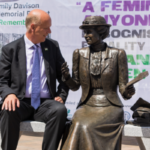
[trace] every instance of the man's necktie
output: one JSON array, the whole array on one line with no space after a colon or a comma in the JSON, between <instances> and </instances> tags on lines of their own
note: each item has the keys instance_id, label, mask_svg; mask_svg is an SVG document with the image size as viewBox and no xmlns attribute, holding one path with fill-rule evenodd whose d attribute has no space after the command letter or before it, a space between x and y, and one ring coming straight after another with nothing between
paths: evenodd
<instances>
[{"instance_id":1,"label":"man's necktie","mask_svg":"<svg viewBox=\"0 0 150 150\"><path fill-rule=\"evenodd\" d=\"M38 46L36 45L33 46L35 51L34 54L33 61L32 76L32 85L31 100L31 104L36 110L39 106L40 104L40 62L38 50Z\"/></svg>"}]
</instances>

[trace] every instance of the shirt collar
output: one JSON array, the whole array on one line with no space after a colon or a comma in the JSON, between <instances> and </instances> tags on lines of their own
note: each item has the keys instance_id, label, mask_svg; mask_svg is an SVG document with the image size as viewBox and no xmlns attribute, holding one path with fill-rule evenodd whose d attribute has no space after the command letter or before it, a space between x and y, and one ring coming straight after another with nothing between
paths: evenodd
<instances>
[{"instance_id":1,"label":"shirt collar","mask_svg":"<svg viewBox=\"0 0 150 150\"><path fill-rule=\"evenodd\" d=\"M32 49L30 48L36 44L33 43L28 39L26 35L24 35L25 44L27 49ZM40 43L38 43L35 45L39 45L37 46L41 47Z\"/></svg>"}]
</instances>

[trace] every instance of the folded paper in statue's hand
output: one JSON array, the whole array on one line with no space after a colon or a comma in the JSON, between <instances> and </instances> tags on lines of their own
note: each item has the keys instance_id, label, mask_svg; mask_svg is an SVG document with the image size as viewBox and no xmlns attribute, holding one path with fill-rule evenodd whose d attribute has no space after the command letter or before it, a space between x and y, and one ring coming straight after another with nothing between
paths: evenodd
<instances>
[{"instance_id":1,"label":"folded paper in statue's hand","mask_svg":"<svg viewBox=\"0 0 150 150\"><path fill-rule=\"evenodd\" d=\"M144 72L143 72L138 75L138 76L129 82L127 83L126 88L129 86L134 84L141 80L149 75L148 71Z\"/></svg>"}]
</instances>

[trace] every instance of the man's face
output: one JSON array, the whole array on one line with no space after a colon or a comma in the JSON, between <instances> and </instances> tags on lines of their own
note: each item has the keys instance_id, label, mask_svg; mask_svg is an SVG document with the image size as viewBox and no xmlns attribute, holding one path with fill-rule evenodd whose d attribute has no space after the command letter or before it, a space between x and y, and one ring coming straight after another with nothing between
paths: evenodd
<instances>
[{"instance_id":1,"label":"man's face","mask_svg":"<svg viewBox=\"0 0 150 150\"><path fill-rule=\"evenodd\" d=\"M45 41L46 37L50 32L51 34L51 28L50 30L51 24L51 19L45 19L44 21L43 19L39 25L35 25L34 37L36 38L37 43L40 43Z\"/></svg>"},{"instance_id":2,"label":"man's face","mask_svg":"<svg viewBox=\"0 0 150 150\"><path fill-rule=\"evenodd\" d=\"M89 29L85 29L83 30L85 39L89 46L90 45L91 45L95 43L99 40L100 40L99 34L94 30L96 29L90 28Z\"/></svg>"}]
</instances>

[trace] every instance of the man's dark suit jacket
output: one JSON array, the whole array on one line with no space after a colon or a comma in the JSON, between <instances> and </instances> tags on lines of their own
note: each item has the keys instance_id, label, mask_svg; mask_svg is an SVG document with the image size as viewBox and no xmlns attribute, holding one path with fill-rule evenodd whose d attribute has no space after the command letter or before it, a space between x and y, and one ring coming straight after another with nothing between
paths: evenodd
<instances>
[{"instance_id":1,"label":"man's dark suit jacket","mask_svg":"<svg viewBox=\"0 0 150 150\"><path fill-rule=\"evenodd\" d=\"M6 97L6 96L10 94L14 94L21 100L24 98L26 89L26 50L25 46L24 37L10 43L2 48L2 51L0 63L0 94L3 102ZM64 59L60 51L59 46L57 42L51 39L46 39L45 42L41 43L41 46L44 60L45 64L45 69L49 88L52 98L59 96L63 99L64 103L66 99L68 94L68 88L61 80L61 75L62 77L61 70L61 66L64 61ZM56 91L56 79L58 80L59 84L57 92Z\"/></svg>"}]
</instances>

